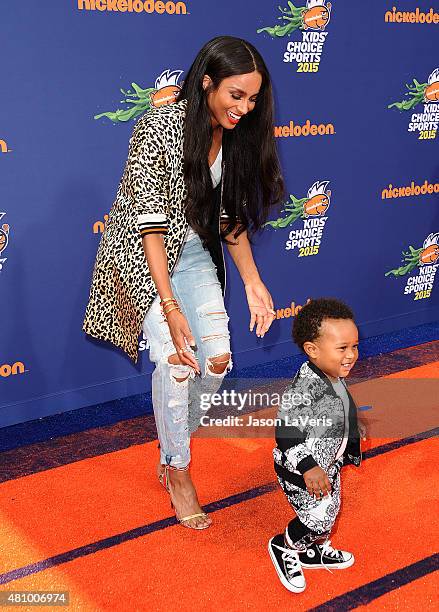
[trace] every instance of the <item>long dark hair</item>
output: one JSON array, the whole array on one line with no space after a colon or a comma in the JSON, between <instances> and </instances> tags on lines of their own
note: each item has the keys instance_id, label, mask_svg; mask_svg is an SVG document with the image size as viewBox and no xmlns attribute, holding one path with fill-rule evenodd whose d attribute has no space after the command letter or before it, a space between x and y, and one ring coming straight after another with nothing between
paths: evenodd
<instances>
[{"instance_id":1,"label":"long dark hair","mask_svg":"<svg viewBox=\"0 0 439 612\"><path fill-rule=\"evenodd\" d=\"M213 238L209 226L214 210L213 190L208 163L208 156L212 141L213 130L207 102L207 93L217 89L224 78L258 71L263 79L254 109L242 117L234 129L228 130L224 129L222 142L224 163L223 207L228 215L228 225L222 232L223 237L235 229L238 218L241 224L234 234L235 238L247 228L249 238L259 230L267 219L270 208L281 200L284 194L284 185L274 139L272 87L268 70L260 54L251 43L231 36L220 36L211 40L201 49L188 72L177 100L187 99L184 147L184 173L188 194L185 206L187 220L204 242ZM210 89L203 90L203 75L208 75L212 82Z\"/></svg>"}]
</instances>

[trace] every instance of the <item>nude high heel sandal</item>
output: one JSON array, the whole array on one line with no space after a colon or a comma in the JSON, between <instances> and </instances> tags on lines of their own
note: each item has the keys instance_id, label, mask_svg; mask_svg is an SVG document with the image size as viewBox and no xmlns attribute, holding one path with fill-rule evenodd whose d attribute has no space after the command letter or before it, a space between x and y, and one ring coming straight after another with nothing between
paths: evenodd
<instances>
[{"instance_id":1,"label":"nude high heel sandal","mask_svg":"<svg viewBox=\"0 0 439 612\"><path fill-rule=\"evenodd\" d=\"M183 468L179 468L169 465L165 465L165 469L163 481L163 485L170 495L171 499L171 508L175 511L175 515L177 520L182 526L193 529L200 530L210 527L210 524L203 526L192 526L187 523L191 520L200 517L204 518L208 518L208 514L204 512L198 513L184 517L179 517L175 509L172 499L172 492L171 485L169 477L169 470L180 471L189 471L189 466Z\"/></svg>"},{"instance_id":2,"label":"nude high heel sandal","mask_svg":"<svg viewBox=\"0 0 439 612\"><path fill-rule=\"evenodd\" d=\"M165 474L166 473L157 471L157 477L159 481L159 482L165 489L169 494L169 489L166 482L165 481ZM158 448L160 451L160 443L158 443ZM163 467L165 467L165 465L163 464L159 464Z\"/></svg>"}]
</instances>

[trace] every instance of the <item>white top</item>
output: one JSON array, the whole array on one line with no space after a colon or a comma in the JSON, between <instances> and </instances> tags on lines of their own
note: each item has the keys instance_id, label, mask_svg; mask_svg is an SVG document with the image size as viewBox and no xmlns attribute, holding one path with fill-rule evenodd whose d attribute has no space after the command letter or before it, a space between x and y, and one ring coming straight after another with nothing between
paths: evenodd
<instances>
[{"instance_id":1,"label":"white top","mask_svg":"<svg viewBox=\"0 0 439 612\"><path fill-rule=\"evenodd\" d=\"M213 185L214 189L219 184L221 180L222 168L222 147L221 147L216 158L214 162L210 167L210 172L212 180ZM185 241L185 243L189 241L197 235L195 231L189 226Z\"/></svg>"},{"instance_id":2,"label":"white top","mask_svg":"<svg viewBox=\"0 0 439 612\"><path fill-rule=\"evenodd\" d=\"M346 448L348 439L349 431L349 399L345 385L339 377L337 382L330 381L337 395L341 398L343 402L344 412L344 436L340 447L336 455L336 459L340 458L343 454Z\"/></svg>"}]
</instances>

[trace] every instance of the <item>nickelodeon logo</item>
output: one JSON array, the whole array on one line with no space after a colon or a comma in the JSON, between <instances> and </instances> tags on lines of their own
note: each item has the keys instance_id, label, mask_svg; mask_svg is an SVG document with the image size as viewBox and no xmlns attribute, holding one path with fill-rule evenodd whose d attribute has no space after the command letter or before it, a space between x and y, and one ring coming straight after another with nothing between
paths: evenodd
<instances>
[{"instance_id":1,"label":"nickelodeon logo","mask_svg":"<svg viewBox=\"0 0 439 612\"><path fill-rule=\"evenodd\" d=\"M414 181L412 181L410 186L397 187L389 184L388 188L383 188L381 196L383 200L386 199L423 195L435 193L439 193L439 183L429 183L426 179L422 185L415 185Z\"/></svg>"},{"instance_id":2,"label":"nickelodeon logo","mask_svg":"<svg viewBox=\"0 0 439 612\"><path fill-rule=\"evenodd\" d=\"M0 149L1 153L6 153L11 151L8 148L8 146L5 140L1 140L0 138Z\"/></svg>"},{"instance_id":3,"label":"nickelodeon logo","mask_svg":"<svg viewBox=\"0 0 439 612\"><path fill-rule=\"evenodd\" d=\"M11 365L7 364L0 365L0 377L6 378L7 377L20 374L24 374L26 371L25 367L23 363L18 361Z\"/></svg>"},{"instance_id":4,"label":"nickelodeon logo","mask_svg":"<svg viewBox=\"0 0 439 612\"><path fill-rule=\"evenodd\" d=\"M168 14L187 15L187 8L185 3L180 1L179 2L155 0L78 0L77 4L79 10L96 11L105 12L103 11L122 12L149 13Z\"/></svg>"},{"instance_id":5,"label":"nickelodeon logo","mask_svg":"<svg viewBox=\"0 0 439 612\"><path fill-rule=\"evenodd\" d=\"M334 125L330 123L328 124L311 124L309 119L302 125L295 124L292 120L287 125L275 126L274 129L274 135L276 138L283 137L287 137L314 136L331 135L335 134Z\"/></svg>"},{"instance_id":6,"label":"nickelodeon logo","mask_svg":"<svg viewBox=\"0 0 439 612\"><path fill-rule=\"evenodd\" d=\"M439 23L439 13L434 12L432 7L427 13L422 11L418 8L414 11L398 11L396 7L394 6L391 11L385 11L385 22L396 23Z\"/></svg>"},{"instance_id":7,"label":"nickelodeon logo","mask_svg":"<svg viewBox=\"0 0 439 612\"><path fill-rule=\"evenodd\" d=\"M293 300L289 307L284 308L276 309L276 318L277 320L286 318L290 318L296 316L300 311L303 307L303 305L297 304L297 306ZM309 297L306 302L307 305L311 300Z\"/></svg>"},{"instance_id":8,"label":"nickelodeon logo","mask_svg":"<svg viewBox=\"0 0 439 612\"><path fill-rule=\"evenodd\" d=\"M94 234L98 234L98 233L102 234L105 228L107 222L109 218L109 214L105 214L104 217L104 221L95 221L92 227L92 230Z\"/></svg>"}]
</instances>

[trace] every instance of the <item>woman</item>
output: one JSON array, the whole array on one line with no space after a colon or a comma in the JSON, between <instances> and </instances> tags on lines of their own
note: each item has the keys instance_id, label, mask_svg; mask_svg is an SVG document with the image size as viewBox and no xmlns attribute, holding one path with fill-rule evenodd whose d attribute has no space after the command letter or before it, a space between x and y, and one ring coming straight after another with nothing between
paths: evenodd
<instances>
[{"instance_id":1,"label":"woman","mask_svg":"<svg viewBox=\"0 0 439 612\"><path fill-rule=\"evenodd\" d=\"M137 361L138 337L142 327L150 345L150 358L155 364L152 380L152 398L160 448L159 479L168 491L179 522L186 527L204 530L212 521L201 509L188 469L190 461L190 433L198 427L200 415L199 393L215 393L232 365L227 315L224 307L225 271L221 240L225 242L243 280L250 313L250 330L263 337L274 319L273 301L258 273L252 254L248 233L254 234L266 221L270 207L282 199L283 185L273 134L273 105L270 78L264 62L257 50L249 43L237 38L222 36L209 41L197 55L175 103L146 113L136 123L131 140L126 168L98 250L90 296L83 330L96 337L114 342Z\"/></svg>"}]
</instances>

